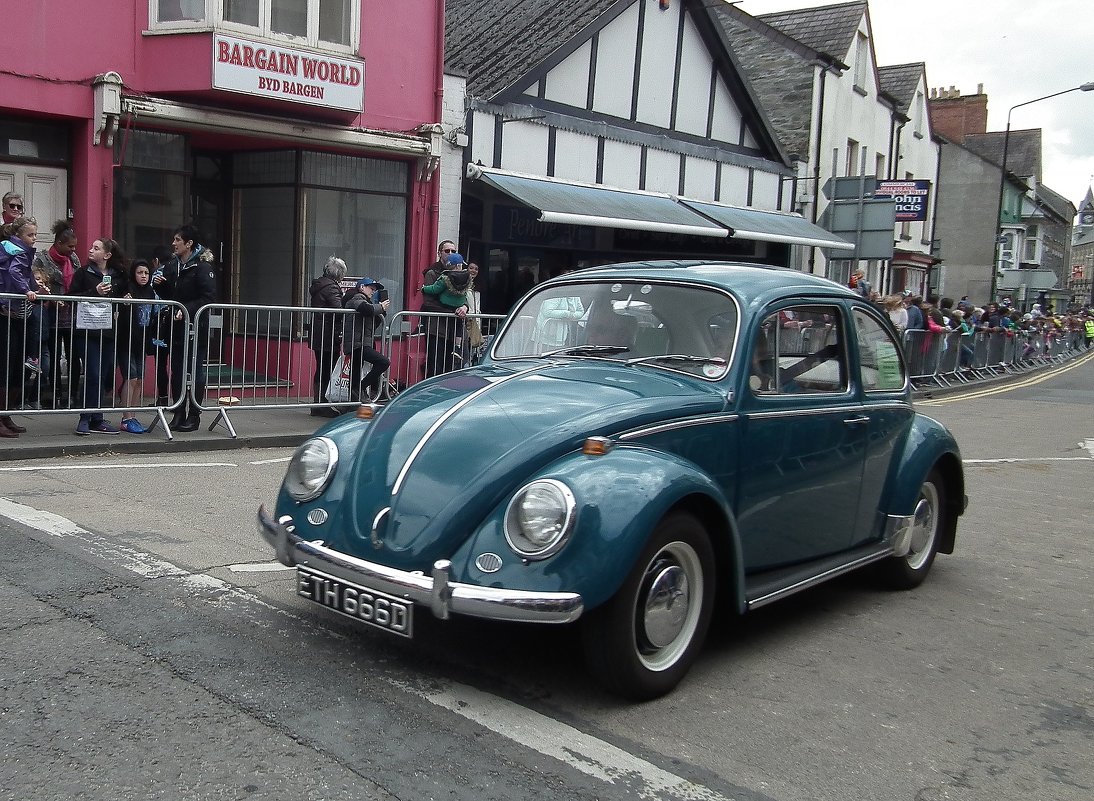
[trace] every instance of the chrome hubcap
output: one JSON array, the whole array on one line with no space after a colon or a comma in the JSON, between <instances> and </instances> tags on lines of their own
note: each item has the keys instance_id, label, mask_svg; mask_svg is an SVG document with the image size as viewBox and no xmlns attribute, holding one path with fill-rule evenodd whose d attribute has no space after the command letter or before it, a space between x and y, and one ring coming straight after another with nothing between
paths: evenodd
<instances>
[{"instance_id":1,"label":"chrome hubcap","mask_svg":"<svg viewBox=\"0 0 1094 801\"><path fill-rule=\"evenodd\" d=\"M926 483L921 490L921 496L914 513L910 541L910 550L906 557L909 567L917 570L924 565L930 554L937 532L939 499L936 488L930 483Z\"/></svg>"},{"instance_id":2,"label":"chrome hubcap","mask_svg":"<svg viewBox=\"0 0 1094 801\"><path fill-rule=\"evenodd\" d=\"M656 648L662 648L669 644L678 636L686 621L689 602L689 589L687 576L680 567L675 565L664 568L653 578L646 600L644 616L644 630L649 644Z\"/></svg>"},{"instance_id":3,"label":"chrome hubcap","mask_svg":"<svg viewBox=\"0 0 1094 801\"><path fill-rule=\"evenodd\" d=\"M648 670L661 671L672 667L683 655L692 641L700 617L705 577L699 556L690 544L678 541L667 544L648 564L636 601L635 610L636 646L638 658Z\"/></svg>"}]
</instances>

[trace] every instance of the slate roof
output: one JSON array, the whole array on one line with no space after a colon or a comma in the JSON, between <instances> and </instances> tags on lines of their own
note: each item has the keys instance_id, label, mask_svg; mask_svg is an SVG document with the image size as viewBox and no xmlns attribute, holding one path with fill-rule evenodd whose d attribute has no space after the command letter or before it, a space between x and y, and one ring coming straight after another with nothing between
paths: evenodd
<instances>
[{"instance_id":1,"label":"slate roof","mask_svg":"<svg viewBox=\"0 0 1094 801\"><path fill-rule=\"evenodd\" d=\"M445 70L467 75L467 93L474 97L490 100L516 80L542 62L603 14L619 4L619 0L570 0L561 6L557 0L445 0Z\"/></svg>"},{"instance_id":2,"label":"slate roof","mask_svg":"<svg viewBox=\"0 0 1094 801\"><path fill-rule=\"evenodd\" d=\"M814 68L811 63L824 55L755 17L750 16L733 5L712 6L715 20L722 26L730 46L786 152L797 155L803 160L808 159Z\"/></svg>"},{"instance_id":3,"label":"slate roof","mask_svg":"<svg viewBox=\"0 0 1094 801\"><path fill-rule=\"evenodd\" d=\"M868 3L863 0L854 2L772 13L757 16L762 21L815 50L842 59L850 52L860 22L867 9Z\"/></svg>"},{"instance_id":4,"label":"slate roof","mask_svg":"<svg viewBox=\"0 0 1094 801\"><path fill-rule=\"evenodd\" d=\"M1041 129L1011 130L1007 153L1007 170L1020 177L1034 176L1039 183L1041 176L1041 164L1042 144ZM997 165L1001 165L1002 160L1005 132L989 132L966 135L964 145L969 149L977 153Z\"/></svg>"},{"instance_id":5,"label":"slate roof","mask_svg":"<svg viewBox=\"0 0 1094 801\"><path fill-rule=\"evenodd\" d=\"M1094 191L1089 186L1087 192L1079 208L1081 210L1088 210L1086 211L1094 210Z\"/></svg>"},{"instance_id":6,"label":"slate roof","mask_svg":"<svg viewBox=\"0 0 1094 801\"><path fill-rule=\"evenodd\" d=\"M1041 202L1061 218L1066 224L1070 224L1076 215L1077 211L1073 204L1067 199L1045 185L1039 183L1036 193Z\"/></svg>"},{"instance_id":7,"label":"slate roof","mask_svg":"<svg viewBox=\"0 0 1094 801\"><path fill-rule=\"evenodd\" d=\"M878 72L881 91L889 95L896 101L898 109L906 114L910 112L910 107L915 98L915 92L926 69L924 61L898 65L878 66Z\"/></svg>"}]
</instances>

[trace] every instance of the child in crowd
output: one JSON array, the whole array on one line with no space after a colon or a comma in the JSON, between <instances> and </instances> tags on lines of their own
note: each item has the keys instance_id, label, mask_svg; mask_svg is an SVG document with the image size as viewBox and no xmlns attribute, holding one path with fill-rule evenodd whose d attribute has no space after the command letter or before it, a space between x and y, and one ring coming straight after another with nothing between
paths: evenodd
<instances>
[{"instance_id":1,"label":"child in crowd","mask_svg":"<svg viewBox=\"0 0 1094 801\"><path fill-rule=\"evenodd\" d=\"M449 255L446 262L448 269L442 272L439 278L435 283L422 287L420 291L426 295L436 296L441 304L454 312L461 308L467 308L468 304L467 294L470 286L471 277L463 257L457 253Z\"/></svg>"},{"instance_id":2,"label":"child in crowd","mask_svg":"<svg viewBox=\"0 0 1094 801\"><path fill-rule=\"evenodd\" d=\"M148 352L153 308L153 303L121 305L118 309L118 366L122 381L120 397L122 406L141 407L146 357ZM137 259L132 262L129 273L129 291L123 298L151 301L157 299L150 282L150 270L148 260ZM134 434L143 434L146 430L137 419L131 408L122 412L121 429Z\"/></svg>"}]
</instances>

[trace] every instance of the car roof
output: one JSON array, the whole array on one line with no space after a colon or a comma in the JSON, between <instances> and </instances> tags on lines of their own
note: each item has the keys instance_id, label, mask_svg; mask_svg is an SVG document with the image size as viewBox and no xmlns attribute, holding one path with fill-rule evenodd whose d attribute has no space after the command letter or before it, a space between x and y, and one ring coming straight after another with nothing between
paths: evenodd
<instances>
[{"instance_id":1,"label":"car roof","mask_svg":"<svg viewBox=\"0 0 1094 801\"><path fill-rule=\"evenodd\" d=\"M683 281L728 290L739 298L743 306L749 306L754 301L766 301L779 296L813 296L820 295L848 297L858 297L852 290L828 279L788 268L764 264L703 260L659 260L655 261L639 261L599 266L568 273L550 283L592 279L611 280L625 279Z\"/></svg>"}]
</instances>

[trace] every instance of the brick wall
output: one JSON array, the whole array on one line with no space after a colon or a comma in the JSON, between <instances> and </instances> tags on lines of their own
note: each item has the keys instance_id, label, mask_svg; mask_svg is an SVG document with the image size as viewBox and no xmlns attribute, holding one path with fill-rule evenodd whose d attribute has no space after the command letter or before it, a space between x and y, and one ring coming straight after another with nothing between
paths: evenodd
<instances>
[{"instance_id":1,"label":"brick wall","mask_svg":"<svg viewBox=\"0 0 1094 801\"><path fill-rule=\"evenodd\" d=\"M966 135L974 133L985 133L987 129L987 94L980 93L973 95L966 95L933 97L928 101L932 130L955 142L963 143Z\"/></svg>"}]
</instances>

